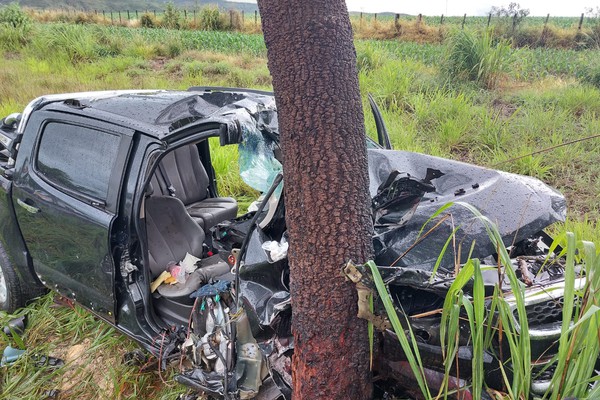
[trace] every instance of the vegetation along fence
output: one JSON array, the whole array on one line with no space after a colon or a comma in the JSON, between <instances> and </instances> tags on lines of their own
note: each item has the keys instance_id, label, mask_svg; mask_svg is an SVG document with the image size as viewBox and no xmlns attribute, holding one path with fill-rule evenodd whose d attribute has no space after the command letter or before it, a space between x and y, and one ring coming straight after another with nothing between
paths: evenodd
<instances>
[{"instance_id":1,"label":"vegetation along fence","mask_svg":"<svg viewBox=\"0 0 600 400\"><path fill-rule=\"evenodd\" d=\"M424 16L420 14L416 16L387 13L381 14L351 13L351 20L356 37L362 39L395 39L425 43L442 42L450 31L458 29L492 29L495 36L510 38L515 46L571 48L600 48L600 9L575 17L531 17L519 9L512 14L506 10L493 12L486 16ZM164 10L149 9L145 10L98 10L84 11L73 9L43 10L29 9L28 13L36 20L43 22L67 22L84 24L90 23L136 27L178 29L235 31L249 33L260 33L261 29L260 16L257 11L249 12L234 10L222 10L215 6L187 9L168 4Z\"/></svg>"}]
</instances>

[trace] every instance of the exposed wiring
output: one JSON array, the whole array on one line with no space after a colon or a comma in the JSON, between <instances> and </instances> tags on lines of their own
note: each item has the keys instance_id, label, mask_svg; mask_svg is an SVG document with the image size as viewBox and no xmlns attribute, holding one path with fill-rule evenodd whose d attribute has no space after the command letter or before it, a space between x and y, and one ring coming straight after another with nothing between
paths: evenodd
<instances>
[{"instance_id":1,"label":"exposed wiring","mask_svg":"<svg viewBox=\"0 0 600 400\"><path fill-rule=\"evenodd\" d=\"M535 151L531 153L520 156L503 161L492 165L491 167L495 168L495 167L524 158L535 155L550 151L561 147L580 142L589 140L600 137L600 134L596 134L594 135L566 142L539 150Z\"/></svg>"},{"instance_id":2,"label":"exposed wiring","mask_svg":"<svg viewBox=\"0 0 600 400\"><path fill-rule=\"evenodd\" d=\"M167 386L170 386L164 379L162 376L161 367L162 356L163 350L163 346L166 336L166 332L165 330L162 334L158 360L158 372L161 382Z\"/></svg>"}]
</instances>

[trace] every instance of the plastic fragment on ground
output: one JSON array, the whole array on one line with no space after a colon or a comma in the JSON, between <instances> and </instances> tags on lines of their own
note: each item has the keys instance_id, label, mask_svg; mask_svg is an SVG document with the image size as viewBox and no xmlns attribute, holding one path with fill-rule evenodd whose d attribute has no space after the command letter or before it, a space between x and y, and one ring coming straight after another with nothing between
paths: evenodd
<instances>
[{"instance_id":1,"label":"plastic fragment on ground","mask_svg":"<svg viewBox=\"0 0 600 400\"><path fill-rule=\"evenodd\" d=\"M0 362L0 367L3 367L14 363L15 362L22 356L26 353L26 350L21 350L13 347L9 345L4 350L2 358Z\"/></svg>"},{"instance_id":2,"label":"plastic fragment on ground","mask_svg":"<svg viewBox=\"0 0 600 400\"><path fill-rule=\"evenodd\" d=\"M13 333L19 335L23 334L24 330L27 323L27 318L26 314L21 316L13 319L11 319L3 329L4 334L10 337Z\"/></svg>"},{"instance_id":3,"label":"plastic fragment on ground","mask_svg":"<svg viewBox=\"0 0 600 400\"><path fill-rule=\"evenodd\" d=\"M50 356L45 355L41 355L35 354L37 355L32 356L32 360L35 366L39 368L44 368L55 369L64 366L64 362L62 359Z\"/></svg>"}]
</instances>

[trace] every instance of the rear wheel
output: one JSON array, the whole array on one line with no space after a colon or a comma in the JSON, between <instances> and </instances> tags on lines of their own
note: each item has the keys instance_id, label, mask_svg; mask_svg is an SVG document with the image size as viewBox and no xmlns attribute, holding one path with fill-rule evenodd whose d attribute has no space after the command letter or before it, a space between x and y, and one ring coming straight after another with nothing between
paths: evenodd
<instances>
[{"instance_id":1,"label":"rear wheel","mask_svg":"<svg viewBox=\"0 0 600 400\"><path fill-rule=\"evenodd\" d=\"M0 245L0 309L9 313L24 305L25 299L19 283L18 277L4 249Z\"/></svg>"}]
</instances>

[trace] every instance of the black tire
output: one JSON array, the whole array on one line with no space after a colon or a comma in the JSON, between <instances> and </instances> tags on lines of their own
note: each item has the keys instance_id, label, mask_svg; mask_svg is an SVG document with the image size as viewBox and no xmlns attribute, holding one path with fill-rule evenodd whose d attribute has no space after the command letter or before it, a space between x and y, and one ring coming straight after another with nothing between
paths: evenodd
<instances>
[{"instance_id":1,"label":"black tire","mask_svg":"<svg viewBox=\"0 0 600 400\"><path fill-rule=\"evenodd\" d=\"M24 306L26 299L22 291L18 276L3 247L0 244L0 309L9 313L13 312L18 308Z\"/></svg>"}]
</instances>

